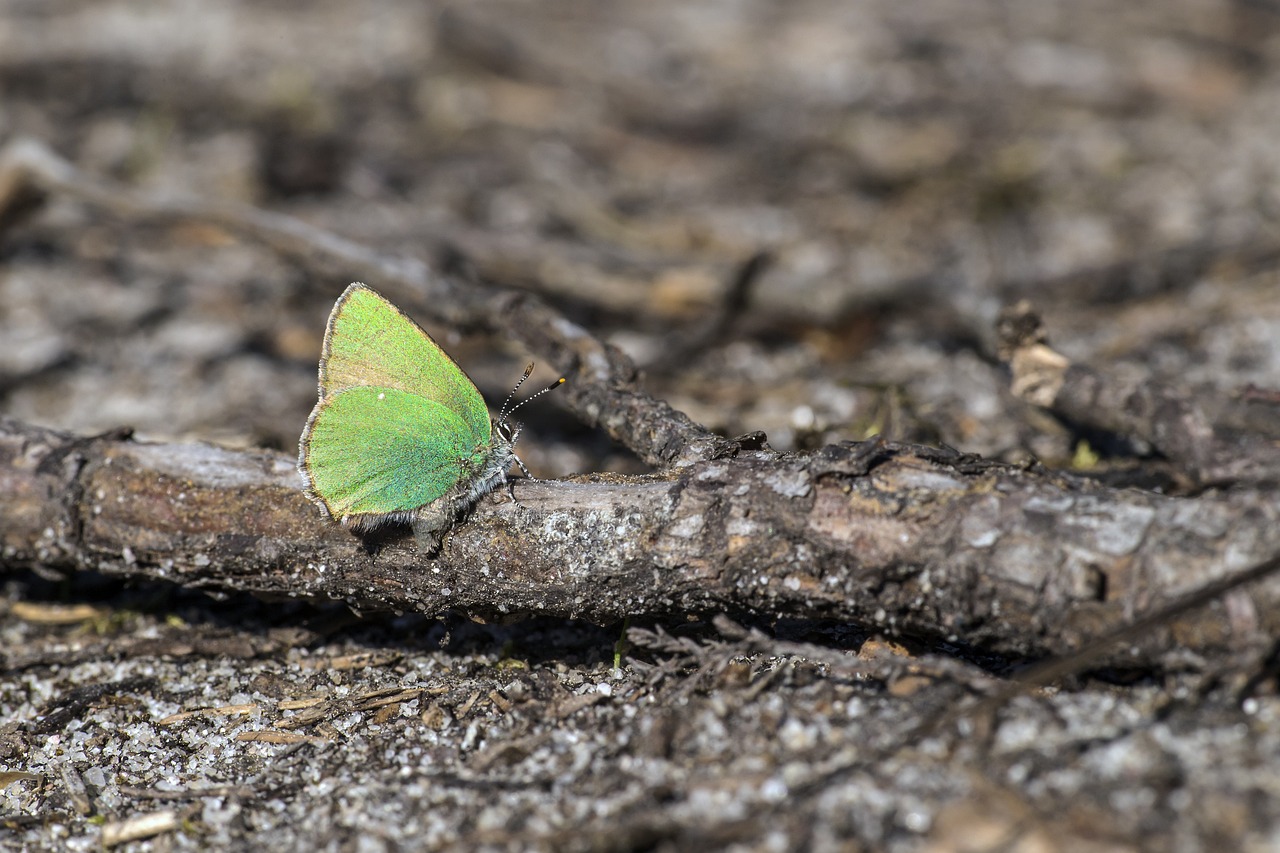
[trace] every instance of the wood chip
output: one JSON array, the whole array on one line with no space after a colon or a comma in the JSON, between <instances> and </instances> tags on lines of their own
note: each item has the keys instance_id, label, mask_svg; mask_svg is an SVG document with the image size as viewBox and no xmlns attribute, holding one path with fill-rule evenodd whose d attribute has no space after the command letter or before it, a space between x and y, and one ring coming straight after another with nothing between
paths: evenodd
<instances>
[{"instance_id":1,"label":"wood chip","mask_svg":"<svg viewBox=\"0 0 1280 853\"><path fill-rule=\"evenodd\" d=\"M491 702L504 713L508 713L514 704L497 690L489 691L488 697Z\"/></svg>"},{"instance_id":2,"label":"wood chip","mask_svg":"<svg viewBox=\"0 0 1280 853\"><path fill-rule=\"evenodd\" d=\"M343 735L331 724L325 721L315 725L315 730L319 736L330 741L339 741L343 739Z\"/></svg>"},{"instance_id":3,"label":"wood chip","mask_svg":"<svg viewBox=\"0 0 1280 853\"><path fill-rule=\"evenodd\" d=\"M191 710L171 715L158 721L157 725L172 725L194 717L203 716L220 716L249 715L259 710L260 706L255 703L250 703Z\"/></svg>"},{"instance_id":4,"label":"wood chip","mask_svg":"<svg viewBox=\"0 0 1280 853\"><path fill-rule=\"evenodd\" d=\"M917 675L907 675L891 681L888 687L888 691L891 696L902 698L911 696L935 683L934 679Z\"/></svg>"},{"instance_id":5,"label":"wood chip","mask_svg":"<svg viewBox=\"0 0 1280 853\"><path fill-rule=\"evenodd\" d=\"M77 770L70 763L65 763L60 766L60 773L70 799L74 808L80 815L87 816L93 813L93 807L84 781Z\"/></svg>"},{"instance_id":6,"label":"wood chip","mask_svg":"<svg viewBox=\"0 0 1280 853\"><path fill-rule=\"evenodd\" d=\"M357 698L352 710L369 710L391 704L396 704L416 698L424 691L420 688L405 689L393 688L392 689L375 691L365 694Z\"/></svg>"},{"instance_id":7,"label":"wood chip","mask_svg":"<svg viewBox=\"0 0 1280 853\"><path fill-rule=\"evenodd\" d=\"M912 653L902 644L894 641L881 638L870 638L862 644L858 652L857 658L864 660L874 660L881 657L906 658L913 657Z\"/></svg>"},{"instance_id":8,"label":"wood chip","mask_svg":"<svg viewBox=\"0 0 1280 853\"><path fill-rule=\"evenodd\" d=\"M317 661L315 666L339 671L375 667L384 667L400 661L404 656L398 652L366 652L332 658L327 662Z\"/></svg>"},{"instance_id":9,"label":"wood chip","mask_svg":"<svg viewBox=\"0 0 1280 853\"><path fill-rule=\"evenodd\" d=\"M480 696L480 691L475 691L460 705L456 707L454 712L456 718L460 719L469 713Z\"/></svg>"},{"instance_id":10,"label":"wood chip","mask_svg":"<svg viewBox=\"0 0 1280 853\"><path fill-rule=\"evenodd\" d=\"M17 782L26 781L41 781L43 777L40 775L22 771L0 771L0 790L4 790L11 785Z\"/></svg>"},{"instance_id":11,"label":"wood chip","mask_svg":"<svg viewBox=\"0 0 1280 853\"><path fill-rule=\"evenodd\" d=\"M437 703L433 703L421 714L421 719L424 724L433 730L440 731L448 727L452 720L452 716Z\"/></svg>"},{"instance_id":12,"label":"wood chip","mask_svg":"<svg viewBox=\"0 0 1280 853\"><path fill-rule=\"evenodd\" d=\"M261 730L239 733L234 739L245 742L258 742L276 744L289 744L305 742L323 743L327 742L325 738L312 735L301 734L295 732L272 730Z\"/></svg>"},{"instance_id":13,"label":"wood chip","mask_svg":"<svg viewBox=\"0 0 1280 853\"><path fill-rule=\"evenodd\" d=\"M153 837L176 829L180 826L178 813L173 810L165 809L132 817L122 821L108 823L103 825L101 841L103 847L109 847L132 841Z\"/></svg>"},{"instance_id":14,"label":"wood chip","mask_svg":"<svg viewBox=\"0 0 1280 853\"><path fill-rule=\"evenodd\" d=\"M288 719L275 722L278 729L292 729L313 724L323 720L334 710L334 702L324 702L312 707L302 709L298 714Z\"/></svg>"},{"instance_id":15,"label":"wood chip","mask_svg":"<svg viewBox=\"0 0 1280 853\"><path fill-rule=\"evenodd\" d=\"M162 791L150 788L142 788L130 786L120 786L119 791L122 796L137 799L168 800L190 800L206 797L229 797L246 798L254 795L252 787L238 785L213 785L204 787Z\"/></svg>"},{"instance_id":16,"label":"wood chip","mask_svg":"<svg viewBox=\"0 0 1280 853\"><path fill-rule=\"evenodd\" d=\"M371 722L377 725L381 725L385 723L389 720L399 715L400 711L400 703L383 706L375 714Z\"/></svg>"},{"instance_id":17,"label":"wood chip","mask_svg":"<svg viewBox=\"0 0 1280 853\"><path fill-rule=\"evenodd\" d=\"M107 609L85 604L68 605L46 604L18 601L11 604L10 611L14 616L25 621L39 624L60 625L74 624L97 618L107 613Z\"/></svg>"}]
</instances>

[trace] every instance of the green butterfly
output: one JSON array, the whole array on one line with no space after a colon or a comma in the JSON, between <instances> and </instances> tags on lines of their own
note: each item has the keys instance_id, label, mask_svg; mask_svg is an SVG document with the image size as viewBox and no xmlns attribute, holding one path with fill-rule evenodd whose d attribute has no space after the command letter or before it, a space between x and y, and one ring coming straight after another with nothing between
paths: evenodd
<instances>
[{"instance_id":1,"label":"green butterfly","mask_svg":"<svg viewBox=\"0 0 1280 853\"><path fill-rule=\"evenodd\" d=\"M298 467L305 482L305 493L328 515L357 531L367 531L385 523L410 523L421 547L437 550L444 532L461 513L506 480L506 471L514 461L529 474L512 449L520 431L508 425L506 404L496 419L491 418L482 395L467 375L421 327L373 289L355 282L339 297L328 320L319 367L319 399L301 435ZM546 391L565 382L562 377ZM531 364L520 384L530 375Z\"/></svg>"}]
</instances>

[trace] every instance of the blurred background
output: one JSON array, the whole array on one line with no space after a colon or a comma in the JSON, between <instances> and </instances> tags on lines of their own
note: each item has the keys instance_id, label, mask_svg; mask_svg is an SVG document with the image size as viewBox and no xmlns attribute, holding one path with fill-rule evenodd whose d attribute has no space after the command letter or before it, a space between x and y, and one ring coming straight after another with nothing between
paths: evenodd
<instances>
[{"instance_id":1,"label":"blurred background","mask_svg":"<svg viewBox=\"0 0 1280 853\"><path fill-rule=\"evenodd\" d=\"M1043 313L1054 345L1074 359L1219 391L1275 383L1280 373L1280 182L1280 6L1260 0L1167 0L1124 3L960 0L483 3L4 0L0 5L0 142L24 135L39 139L90 174L156 193L243 202L291 215L394 256L416 256L461 277L539 292L577 322L626 351L645 369L647 387L706 425L731 435L763 428L776 448L803 448L880 433L1002 457L1069 463L1079 438L1009 396L991 326L1002 305L1026 297ZM55 194L41 210L0 232L0 413L79 432L132 424L145 436L292 449L315 396L315 368L327 312L348 281L322 276L218 228L124 221ZM526 458L540 475L638 465L548 402L526 410ZM431 324L431 307L412 294L386 289L460 360L493 403L536 353Z\"/></svg>"}]
</instances>

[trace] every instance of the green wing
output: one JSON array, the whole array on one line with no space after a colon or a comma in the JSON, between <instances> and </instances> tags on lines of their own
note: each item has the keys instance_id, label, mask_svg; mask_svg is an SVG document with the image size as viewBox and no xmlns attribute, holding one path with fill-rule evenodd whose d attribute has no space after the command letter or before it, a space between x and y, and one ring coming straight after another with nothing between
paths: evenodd
<instances>
[{"instance_id":1,"label":"green wing","mask_svg":"<svg viewBox=\"0 0 1280 853\"><path fill-rule=\"evenodd\" d=\"M334 306L326 331L320 364L320 397L322 401L341 390L359 386L401 390L436 402L459 417L475 441L487 443L492 435L490 417L482 396L471 380L420 326L374 290L357 282L349 286Z\"/></svg>"},{"instance_id":2,"label":"green wing","mask_svg":"<svg viewBox=\"0 0 1280 853\"><path fill-rule=\"evenodd\" d=\"M454 485L482 465L486 444L479 447L471 429L456 413L440 403L396 388L358 387L343 390L321 400L314 409L303 434L300 467L306 477L309 493L323 504L332 517L355 523L377 523L380 519L359 517L389 515L400 518L446 494Z\"/></svg>"}]
</instances>

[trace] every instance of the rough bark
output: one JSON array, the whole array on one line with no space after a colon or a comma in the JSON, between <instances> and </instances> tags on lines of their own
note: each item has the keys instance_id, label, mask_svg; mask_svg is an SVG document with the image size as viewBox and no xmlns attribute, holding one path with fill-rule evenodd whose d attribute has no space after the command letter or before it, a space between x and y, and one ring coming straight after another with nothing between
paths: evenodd
<instances>
[{"instance_id":1,"label":"rough bark","mask_svg":"<svg viewBox=\"0 0 1280 853\"><path fill-rule=\"evenodd\" d=\"M437 559L417 554L406 529L365 542L321 518L300 492L293 459L269 452L245 453L198 445L136 443L119 435L80 439L6 420L0 428L0 540L6 562L72 568L269 595L343 600L357 610L461 611L483 619L548 614L606 622L640 614L667 617L727 610L806 619L834 618L1019 657L1064 652L1204 584L1220 580L1280 551L1280 509L1273 495L1248 490L1180 499L1106 487L1040 470L1010 467L944 450L874 442L833 446L805 456L751 450L660 476L587 478L572 482L516 482L517 504L499 493L488 498L451 534ZM1185 613L1121 654L1178 666L1200 653L1251 646L1278 629L1280 584L1272 580L1236 592L1202 610Z\"/></svg>"}]
</instances>

